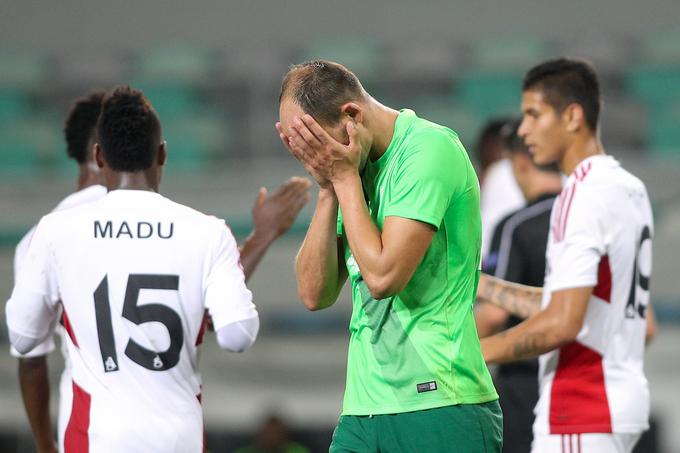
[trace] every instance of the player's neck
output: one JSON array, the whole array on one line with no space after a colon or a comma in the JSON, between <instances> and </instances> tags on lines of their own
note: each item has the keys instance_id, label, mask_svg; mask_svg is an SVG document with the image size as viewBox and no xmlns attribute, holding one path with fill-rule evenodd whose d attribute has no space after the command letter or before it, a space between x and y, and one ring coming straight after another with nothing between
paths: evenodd
<instances>
[{"instance_id":1,"label":"player's neck","mask_svg":"<svg viewBox=\"0 0 680 453\"><path fill-rule=\"evenodd\" d=\"M394 134L395 125L399 112L383 105L373 99L373 104L371 110L371 126L373 130L373 145L370 152L369 157L373 161L378 159L386 152L390 145Z\"/></svg>"},{"instance_id":2,"label":"player's neck","mask_svg":"<svg viewBox=\"0 0 680 453\"><path fill-rule=\"evenodd\" d=\"M560 170L566 175L570 175L582 161L592 156L605 154L603 146L596 134L583 134L582 136L578 137L571 144L565 152L559 164Z\"/></svg>"},{"instance_id":3,"label":"player's neck","mask_svg":"<svg viewBox=\"0 0 680 453\"><path fill-rule=\"evenodd\" d=\"M94 185L101 185L103 181L102 181L100 173L97 168L94 172L92 167L93 163L90 162L79 165L79 172L77 184L77 190L79 191Z\"/></svg>"},{"instance_id":4,"label":"player's neck","mask_svg":"<svg viewBox=\"0 0 680 453\"><path fill-rule=\"evenodd\" d=\"M117 190L137 190L158 192L159 182L149 171L140 171L138 172L111 172L105 176L106 184L108 191Z\"/></svg>"}]
</instances>

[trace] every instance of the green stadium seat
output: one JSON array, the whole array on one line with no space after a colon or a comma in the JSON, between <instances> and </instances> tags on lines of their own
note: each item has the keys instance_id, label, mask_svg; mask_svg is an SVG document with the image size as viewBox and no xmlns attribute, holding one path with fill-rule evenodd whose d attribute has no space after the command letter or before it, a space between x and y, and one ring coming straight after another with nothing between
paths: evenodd
<instances>
[{"instance_id":1,"label":"green stadium seat","mask_svg":"<svg viewBox=\"0 0 680 453\"><path fill-rule=\"evenodd\" d=\"M676 104L680 98L680 59L676 62L667 64L645 63L631 68L625 77L625 85L629 92L641 102L653 109L662 108L669 104Z\"/></svg>"},{"instance_id":2,"label":"green stadium seat","mask_svg":"<svg viewBox=\"0 0 680 453\"><path fill-rule=\"evenodd\" d=\"M57 122L41 119L24 119L3 123L0 129L0 172L5 176L23 176L47 169L53 166L60 150L62 141L61 132Z\"/></svg>"},{"instance_id":3,"label":"green stadium seat","mask_svg":"<svg viewBox=\"0 0 680 453\"><path fill-rule=\"evenodd\" d=\"M15 88L10 88L0 88L0 122L10 121L26 115L29 110L29 100L23 90Z\"/></svg>"},{"instance_id":4,"label":"green stadium seat","mask_svg":"<svg viewBox=\"0 0 680 453\"><path fill-rule=\"evenodd\" d=\"M680 157L680 104L675 103L664 108L659 108L649 111L647 145L653 153L659 155Z\"/></svg>"},{"instance_id":5,"label":"green stadium seat","mask_svg":"<svg viewBox=\"0 0 680 453\"><path fill-rule=\"evenodd\" d=\"M471 43L470 56L474 71L494 72L499 71L506 72L511 71L522 74L551 55L552 47L550 43L544 40L533 37L515 37L501 38L495 37L493 38L476 40Z\"/></svg>"},{"instance_id":6,"label":"green stadium seat","mask_svg":"<svg viewBox=\"0 0 680 453\"><path fill-rule=\"evenodd\" d=\"M201 98L194 87L180 82L153 82L143 81L132 84L136 88L141 89L153 105L163 122L177 118L185 118L195 114L205 108Z\"/></svg>"},{"instance_id":7,"label":"green stadium seat","mask_svg":"<svg viewBox=\"0 0 680 453\"><path fill-rule=\"evenodd\" d=\"M469 148L473 142L481 126L480 119L473 112L459 108L440 98L422 98L418 99L414 99L412 107L417 112L418 116L447 127L455 131L459 136L464 145Z\"/></svg>"},{"instance_id":8,"label":"green stadium seat","mask_svg":"<svg viewBox=\"0 0 680 453\"><path fill-rule=\"evenodd\" d=\"M163 134L168 146L168 160L167 167L169 171L178 171L203 169L211 163L229 153L229 147L231 130L228 117L222 114L213 112L205 112L199 115L180 118L164 123Z\"/></svg>"},{"instance_id":9,"label":"green stadium seat","mask_svg":"<svg viewBox=\"0 0 680 453\"><path fill-rule=\"evenodd\" d=\"M480 118L487 118L502 115L520 115L521 90L522 73L508 71L504 72L498 71L493 72L484 70L479 72L467 71L457 82L454 89L454 102L461 107L468 110Z\"/></svg>"},{"instance_id":10,"label":"green stadium seat","mask_svg":"<svg viewBox=\"0 0 680 453\"><path fill-rule=\"evenodd\" d=\"M205 83L213 70L213 60L207 51L184 46L165 46L165 47L149 49L138 55L132 66L133 78L141 80L156 81L180 81L186 83L200 84Z\"/></svg>"}]
</instances>

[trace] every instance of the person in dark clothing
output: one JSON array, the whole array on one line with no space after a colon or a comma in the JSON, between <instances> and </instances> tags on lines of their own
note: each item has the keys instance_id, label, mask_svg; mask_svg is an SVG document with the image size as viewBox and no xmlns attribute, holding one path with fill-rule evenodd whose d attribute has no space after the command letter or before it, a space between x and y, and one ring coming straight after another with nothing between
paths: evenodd
<instances>
[{"instance_id":1,"label":"person in dark clothing","mask_svg":"<svg viewBox=\"0 0 680 453\"><path fill-rule=\"evenodd\" d=\"M526 206L508 215L499 222L494 231L489 252L482 264L483 272L512 282L539 287L543 286L545 267L545 255L552 205L562 186L560 173L556 166L540 167L533 163L531 155L517 133L518 122L509 125L505 135L506 147L510 153L514 175L527 202ZM528 452L531 448L532 436L533 410L538 398L538 363L536 359L505 364L500 366L494 379L505 418L503 451L507 453ZM480 338L491 335L519 324L521 319L490 303L478 303L475 312L475 318Z\"/></svg>"}]
</instances>

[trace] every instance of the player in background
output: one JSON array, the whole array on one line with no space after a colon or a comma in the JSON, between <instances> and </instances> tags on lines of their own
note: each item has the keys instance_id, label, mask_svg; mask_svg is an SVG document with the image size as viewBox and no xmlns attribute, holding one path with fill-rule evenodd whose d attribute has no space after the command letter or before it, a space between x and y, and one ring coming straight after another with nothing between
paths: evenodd
<instances>
[{"instance_id":1,"label":"player in background","mask_svg":"<svg viewBox=\"0 0 680 453\"><path fill-rule=\"evenodd\" d=\"M506 285L500 280L485 280L479 285L482 299L494 293L494 287L501 287L502 297L510 305L523 295L525 308L540 297L542 309L516 327L482 340L483 357L490 363L504 363L539 356L539 399L535 411L533 452L580 451L584 453L630 452L648 425L649 409L649 387L642 368L649 298L653 228L651 205L644 184L620 166L614 158L606 155L598 133L598 123L601 101L598 81L594 69L585 61L562 58L545 62L531 69L524 78L522 101L523 118L519 131L538 165L556 162L568 178L552 210L546 257L546 273L543 290Z\"/></svg>"},{"instance_id":2,"label":"player in background","mask_svg":"<svg viewBox=\"0 0 680 453\"><path fill-rule=\"evenodd\" d=\"M251 241L255 238L262 238L261 233L268 233L263 238L271 240L275 239L279 233L287 229L286 225L290 226L293 220L288 221L288 215L284 215L285 223L283 219L275 220L272 219L272 212L276 213L279 209L281 204L287 204L288 210L294 210L293 219L299 210L292 209L299 203L298 190L291 190L291 188L308 186L308 184L301 180L296 181L290 181L286 184L271 197L267 198L265 193L262 190L253 211L256 222L256 231L250 236L249 241ZM47 435L43 438L50 439L50 433L49 422L46 429ZM33 245L34 253L39 253L39 246ZM45 408L40 411L35 411L41 413L48 413L45 403ZM260 249L261 245L258 245L250 250L256 250ZM22 352L26 352L28 349L25 344ZM128 97L139 97L139 94L134 94ZM48 444L46 452L51 450ZM165 155L164 150L158 154ZM302 199L304 199L304 194L300 194ZM218 339L220 339L220 332L218 332ZM20 276L18 286L21 286L20 281ZM251 272L255 268L251 266ZM138 108L137 113L142 111ZM33 343L28 346L34 347ZM27 259L28 264L32 262ZM273 220L274 225L270 225ZM248 253L244 249L244 254ZM250 252L251 256L255 252ZM265 239L264 244L268 243ZM256 265L257 260L253 261ZM46 418L48 422L50 418ZM38 437L38 432L35 436ZM65 446L62 443L62 448ZM123 121L125 117L120 120ZM142 234L146 235L146 232ZM47 383L45 382L45 388ZM29 416L31 415L29 410Z\"/></svg>"},{"instance_id":3,"label":"player in background","mask_svg":"<svg viewBox=\"0 0 680 453\"><path fill-rule=\"evenodd\" d=\"M455 131L420 118L411 110L396 111L381 104L366 92L355 75L341 64L315 60L295 66L285 75L281 88L278 129L283 143L321 186L316 209L295 264L301 302L312 311L332 306L349 275L353 301L344 407L330 447L330 452L449 452L453 448L463 451L500 452L502 443L502 416L489 372L483 361L474 324L473 309L480 264L480 240L479 185L472 165Z\"/></svg>"},{"instance_id":4,"label":"player in background","mask_svg":"<svg viewBox=\"0 0 680 453\"><path fill-rule=\"evenodd\" d=\"M508 215L498 223L494 232L489 253L483 262L482 271L501 279L532 286L542 286L545 273L545 251L550 223L550 214L554 201L562 187L561 175L556 164L537 166L517 132L519 121L508 122L504 132L505 147L508 151L514 176L527 202L524 207ZM499 365L494 380L504 417L503 451L507 453L524 453L530 451L532 438L533 410L538 398L538 363L535 359ZM475 319L480 339L519 324L522 319L491 303L478 303L475 308Z\"/></svg>"},{"instance_id":5,"label":"player in background","mask_svg":"<svg viewBox=\"0 0 680 453\"><path fill-rule=\"evenodd\" d=\"M76 161L78 168L77 190L62 200L53 211L57 211L70 208L99 199L106 194L106 188L102 184L101 173L94 160L94 131L105 91L93 91L86 96L76 100L68 114L64 128L68 157ZM15 348L10 347L11 355L18 358L18 375L22 397L38 453L50 453L56 451L51 422L49 406L49 398L50 392L48 374L47 355L55 349L54 337L51 335L29 352L21 355ZM58 437L61 443L71 407L71 387L70 362L63 346L65 366L59 384ZM14 270L15 282L23 266L35 226L21 240L17 246L14 259Z\"/></svg>"},{"instance_id":6,"label":"player in background","mask_svg":"<svg viewBox=\"0 0 680 453\"><path fill-rule=\"evenodd\" d=\"M525 201L513 175L511 163L508 158L505 140L505 132L512 120L508 118L496 118L487 122L480 133L475 148L479 163L480 203L482 226L482 240L481 253L482 259L486 258L490 247L493 233L498 222L508 214L522 207Z\"/></svg>"}]
</instances>

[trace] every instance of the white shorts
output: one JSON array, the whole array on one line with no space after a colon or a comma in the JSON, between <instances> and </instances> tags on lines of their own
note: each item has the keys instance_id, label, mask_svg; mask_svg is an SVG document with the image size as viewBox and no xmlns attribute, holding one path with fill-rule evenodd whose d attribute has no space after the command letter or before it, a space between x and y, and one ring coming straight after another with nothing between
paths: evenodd
<instances>
[{"instance_id":1,"label":"white shorts","mask_svg":"<svg viewBox=\"0 0 680 453\"><path fill-rule=\"evenodd\" d=\"M641 433L615 433L611 434L601 433L587 433L583 434L568 434L538 435L533 439L531 453L631 453L636 444L641 436Z\"/></svg>"}]
</instances>

